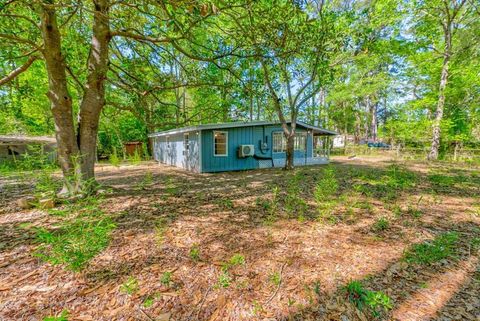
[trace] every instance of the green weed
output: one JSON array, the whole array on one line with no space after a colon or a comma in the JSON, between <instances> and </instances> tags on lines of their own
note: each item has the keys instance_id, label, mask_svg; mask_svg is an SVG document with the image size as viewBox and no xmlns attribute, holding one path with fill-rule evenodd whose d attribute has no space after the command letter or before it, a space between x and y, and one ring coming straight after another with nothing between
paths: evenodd
<instances>
[{"instance_id":1,"label":"green weed","mask_svg":"<svg viewBox=\"0 0 480 321\"><path fill-rule=\"evenodd\" d=\"M380 232L389 229L390 225L388 218L384 217L380 217L382 218L377 219L373 225L373 227L372 227L375 232Z\"/></svg>"},{"instance_id":2,"label":"green weed","mask_svg":"<svg viewBox=\"0 0 480 321\"><path fill-rule=\"evenodd\" d=\"M153 176L152 172L148 171L147 171L141 181L136 185L136 189L140 190L144 190L148 187L153 184Z\"/></svg>"},{"instance_id":3,"label":"green weed","mask_svg":"<svg viewBox=\"0 0 480 321\"><path fill-rule=\"evenodd\" d=\"M104 249L109 243L111 233L115 227L111 219L106 217L96 218L82 216L60 224L60 228L53 231L49 231L43 228L37 230L37 238L41 244L35 255L52 264L64 264L69 269L75 271L80 271L93 257Z\"/></svg>"},{"instance_id":4,"label":"green weed","mask_svg":"<svg viewBox=\"0 0 480 321\"><path fill-rule=\"evenodd\" d=\"M435 239L418 244L414 244L410 249L405 252L404 256L405 262L426 265L434 263L439 261L443 259L454 257L455 253L455 247L458 241L459 237L458 233L454 232L449 232L438 235Z\"/></svg>"},{"instance_id":5,"label":"green weed","mask_svg":"<svg viewBox=\"0 0 480 321\"><path fill-rule=\"evenodd\" d=\"M222 272L219 276L216 286L218 288L228 288L230 285L232 281L232 279L228 272L229 271L222 271Z\"/></svg>"},{"instance_id":6,"label":"green weed","mask_svg":"<svg viewBox=\"0 0 480 321\"><path fill-rule=\"evenodd\" d=\"M278 286L280 285L281 281L281 276L279 272L275 271L269 275L269 280L273 285Z\"/></svg>"},{"instance_id":7,"label":"green weed","mask_svg":"<svg viewBox=\"0 0 480 321\"><path fill-rule=\"evenodd\" d=\"M172 272L166 271L167 272L163 272L160 280L161 284L166 285L164 286L169 286L172 281Z\"/></svg>"},{"instance_id":8,"label":"green weed","mask_svg":"<svg viewBox=\"0 0 480 321\"><path fill-rule=\"evenodd\" d=\"M189 255L192 260L196 262L198 262L200 259L200 249L198 245L199 244L194 244L191 248L189 252Z\"/></svg>"},{"instance_id":9,"label":"green weed","mask_svg":"<svg viewBox=\"0 0 480 321\"><path fill-rule=\"evenodd\" d=\"M138 291L139 289L138 281L137 279L133 277L129 277L126 282L121 285L120 287L120 291L125 293L129 295L131 295Z\"/></svg>"},{"instance_id":10,"label":"green weed","mask_svg":"<svg viewBox=\"0 0 480 321\"><path fill-rule=\"evenodd\" d=\"M50 316L43 318L43 321L68 321L68 314L69 314L67 310L63 310L59 316Z\"/></svg>"},{"instance_id":11,"label":"green weed","mask_svg":"<svg viewBox=\"0 0 480 321\"><path fill-rule=\"evenodd\" d=\"M118 156L117 151L115 147L113 147L113 150L109 157L109 160L110 164L116 167L118 167L120 165L121 161L119 157Z\"/></svg>"},{"instance_id":12,"label":"green weed","mask_svg":"<svg viewBox=\"0 0 480 321\"><path fill-rule=\"evenodd\" d=\"M354 303L357 308L361 310L366 309L370 311L376 317L389 310L393 307L391 300L386 294L381 291L375 291L369 290L364 288L363 284L359 281L351 281L343 288L350 302Z\"/></svg>"}]
</instances>

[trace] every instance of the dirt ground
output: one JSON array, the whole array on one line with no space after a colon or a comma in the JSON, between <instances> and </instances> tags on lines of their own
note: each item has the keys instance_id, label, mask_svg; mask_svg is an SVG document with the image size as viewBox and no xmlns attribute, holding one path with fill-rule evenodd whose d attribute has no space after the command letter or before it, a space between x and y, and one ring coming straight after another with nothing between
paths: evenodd
<instances>
[{"instance_id":1,"label":"dirt ground","mask_svg":"<svg viewBox=\"0 0 480 321\"><path fill-rule=\"evenodd\" d=\"M116 226L108 247L94 258L82 272L71 272L62 266L45 263L33 255L38 246L34 227L53 227L60 218L40 209L21 210L15 206L16 199L31 192L34 184L25 179L20 182L13 176L0 178L0 320L40 320L68 309L70 320L367 320L375 317L356 308L346 298L343 288L350 280L361 280L367 289L382 291L392 298L393 308L379 319L392 320L480 320L480 267L478 250L472 247L472 241L480 236L479 169L467 165L429 164L418 162L404 162L405 167L420 178L413 188L399 192L387 201L373 195L357 195L363 205L350 210L348 218L340 204L334 221L292 217L281 214L268 225L259 200L272 198L272 186L285 187L287 177L285 171L277 169L209 174L196 174L150 162L137 165L97 166L98 181L114 189L103 197L102 207L115 221ZM406 250L412 245L448 231L455 231L461 236L455 256L427 265L408 264L403 258ZM356 159L336 158L332 165L341 186L346 189L354 184L353 173L368 172L382 174L391 162L384 159ZM323 171L324 165L297 169L305 178L302 182L308 207L316 207L309 195L311 179ZM228 287L218 286L223 264L236 254L243 255L246 263L231 267ZM447 187L433 188L427 178L432 169L460 178ZM394 215L393 204L404 209L413 204L421 214L414 218ZM371 227L379 217L387 217L392 221L385 231L377 232ZM131 294L122 291L122 284L134 278L139 287ZM165 272L172 272L172 281L167 286L160 281ZM147 172L152 173L152 181L145 186L141 185ZM198 259L192 259L192 248L198 249ZM160 232L158 222L169 222Z\"/></svg>"}]
</instances>

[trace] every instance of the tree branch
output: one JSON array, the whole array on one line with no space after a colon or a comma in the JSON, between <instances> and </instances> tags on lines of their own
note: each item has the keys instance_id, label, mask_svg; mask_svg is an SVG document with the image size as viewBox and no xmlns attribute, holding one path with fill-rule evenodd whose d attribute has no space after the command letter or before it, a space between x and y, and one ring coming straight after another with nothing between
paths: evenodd
<instances>
[{"instance_id":1,"label":"tree branch","mask_svg":"<svg viewBox=\"0 0 480 321\"><path fill-rule=\"evenodd\" d=\"M31 55L28 59L23 65L15 69L7 75L4 77L0 79L0 86L4 85L12 80L20 74L26 71L32 64L35 60L39 59L39 56L35 55Z\"/></svg>"}]
</instances>

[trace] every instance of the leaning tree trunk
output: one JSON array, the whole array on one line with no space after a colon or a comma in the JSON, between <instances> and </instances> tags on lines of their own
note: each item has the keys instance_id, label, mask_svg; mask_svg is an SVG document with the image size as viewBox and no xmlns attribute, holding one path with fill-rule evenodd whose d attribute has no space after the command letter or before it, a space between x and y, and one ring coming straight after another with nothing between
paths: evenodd
<instances>
[{"instance_id":1,"label":"leaning tree trunk","mask_svg":"<svg viewBox=\"0 0 480 321\"><path fill-rule=\"evenodd\" d=\"M449 64L451 52L451 24L445 30L445 45L444 56L439 87L439 93L436 111L434 120L433 125L432 142L430 151L428 155L428 160L437 160L439 155L439 151L441 134L441 129L440 127L443 116L445 101L445 92L448 80L449 72Z\"/></svg>"},{"instance_id":2,"label":"leaning tree trunk","mask_svg":"<svg viewBox=\"0 0 480 321\"><path fill-rule=\"evenodd\" d=\"M69 93L67 84L65 60L61 50L61 36L58 27L56 16L55 8L48 4L41 5L41 29L44 46L43 52L49 83L49 89L47 95L50 101L53 116L55 124L55 131L57 143L57 151L58 161L61 167L64 177L64 186L61 193L70 193L75 192L78 188L78 167L75 160L78 155L78 147L75 138L75 134L72 110L72 99Z\"/></svg>"},{"instance_id":3,"label":"leaning tree trunk","mask_svg":"<svg viewBox=\"0 0 480 321\"><path fill-rule=\"evenodd\" d=\"M88 73L85 91L80 108L78 126L77 139L80 147L82 180L88 184L94 180L94 166L96 158L96 145L100 113L105 104L105 88L104 84L108 68L108 50L110 38L109 18L108 13L109 7L108 0L99 0L94 2L95 6L91 47L88 60Z\"/></svg>"}]
</instances>

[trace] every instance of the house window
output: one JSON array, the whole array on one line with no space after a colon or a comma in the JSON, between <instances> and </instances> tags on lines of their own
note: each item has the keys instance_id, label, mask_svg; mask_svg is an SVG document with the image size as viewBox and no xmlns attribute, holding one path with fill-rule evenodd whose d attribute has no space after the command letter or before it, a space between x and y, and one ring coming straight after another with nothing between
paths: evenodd
<instances>
[{"instance_id":1,"label":"house window","mask_svg":"<svg viewBox=\"0 0 480 321\"><path fill-rule=\"evenodd\" d=\"M298 133L300 134L296 134L294 138L294 150L299 151L305 151L306 149L306 145L307 137L305 133Z\"/></svg>"},{"instance_id":2,"label":"house window","mask_svg":"<svg viewBox=\"0 0 480 321\"><path fill-rule=\"evenodd\" d=\"M285 135L281 132L274 132L273 135L273 146L272 148L274 153L286 152L286 142Z\"/></svg>"},{"instance_id":3,"label":"house window","mask_svg":"<svg viewBox=\"0 0 480 321\"><path fill-rule=\"evenodd\" d=\"M227 156L228 154L228 132L226 132L214 131L214 156Z\"/></svg>"},{"instance_id":4,"label":"house window","mask_svg":"<svg viewBox=\"0 0 480 321\"><path fill-rule=\"evenodd\" d=\"M185 134L184 135L184 151L187 152L189 151L189 134L187 133Z\"/></svg>"},{"instance_id":5,"label":"house window","mask_svg":"<svg viewBox=\"0 0 480 321\"><path fill-rule=\"evenodd\" d=\"M274 133L273 134L273 152L275 153L286 152L287 144L287 142L285 136L282 132L276 132ZM294 139L294 150L299 151L305 151L306 147L307 137L305 133L296 133Z\"/></svg>"}]
</instances>

